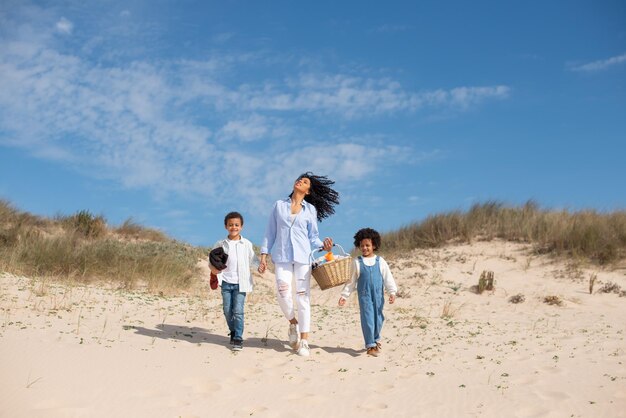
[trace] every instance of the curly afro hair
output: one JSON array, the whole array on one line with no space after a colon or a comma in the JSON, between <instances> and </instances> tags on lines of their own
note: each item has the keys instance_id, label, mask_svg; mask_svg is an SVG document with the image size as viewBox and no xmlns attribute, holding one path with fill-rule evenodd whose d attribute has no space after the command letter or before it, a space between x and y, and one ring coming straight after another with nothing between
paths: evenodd
<instances>
[{"instance_id":1,"label":"curly afro hair","mask_svg":"<svg viewBox=\"0 0 626 418\"><path fill-rule=\"evenodd\" d=\"M306 178L310 180L311 188L310 186L309 194L305 196L304 200L311 204L316 208L317 214L317 219L320 223L324 219L335 213L334 205L339 204L339 193L330 187L336 183L325 176L317 176L310 172L306 172L298 177L298 180L302 178ZM288 196L292 198L293 192Z\"/></svg>"},{"instance_id":2,"label":"curly afro hair","mask_svg":"<svg viewBox=\"0 0 626 418\"><path fill-rule=\"evenodd\" d=\"M371 239L375 251L380 249L381 243L381 237L379 233L375 230L371 228L361 228L354 236L354 243L355 247L359 248L362 240L367 239Z\"/></svg>"}]
</instances>

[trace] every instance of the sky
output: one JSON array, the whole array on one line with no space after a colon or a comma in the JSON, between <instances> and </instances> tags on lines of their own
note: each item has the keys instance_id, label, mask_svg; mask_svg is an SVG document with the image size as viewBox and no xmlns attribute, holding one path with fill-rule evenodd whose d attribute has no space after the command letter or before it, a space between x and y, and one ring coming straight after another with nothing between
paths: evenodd
<instances>
[{"instance_id":1,"label":"sky","mask_svg":"<svg viewBox=\"0 0 626 418\"><path fill-rule=\"evenodd\" d=\"M105 217L112 227L128 219L161 230L180 241L208 247L224 236L223 217L234 209L245 215L243 235L260 245L273 202L289 195L295 179L306 170L333 179L341 200L334 215L319 224L320 234L351 250L353 233L365 226L388 232L442 212L468 209L473 204L495 199L514 206L532 199L545 209L613 211L626 209L626 1L317 1L313 2L220 0L56 1L0 0L0 197L20 209L42 216L70 215L82 209Z\"/></svg>"}]
</instances>

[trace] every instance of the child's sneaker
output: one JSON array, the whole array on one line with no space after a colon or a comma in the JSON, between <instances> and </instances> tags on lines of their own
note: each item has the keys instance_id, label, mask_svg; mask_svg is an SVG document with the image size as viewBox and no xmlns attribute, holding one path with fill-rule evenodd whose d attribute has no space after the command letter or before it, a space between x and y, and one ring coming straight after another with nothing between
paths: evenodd
<instances>
[{"instance_id":1,"label":"child's sneaker","mask_svg":"<svg viewBox=\"0 0 626 418\"><path fill-rule=\"evenodd\" d=\"M230 343L231 346L234 345L234 334L235 333L231 332L228 334L230 338L229 344Z\"/></svg>"},{"instance_id":2,"label":"child's sneaker","mask_svg":"<svg viewBox=\"0 0 626 418\"><path fill-rule=\"evenodd\" d=\"M380 354L378 347L370 347L368 348L367 349L367 355L373 356L376 357Z\"/></svg>"},{"instance_id":3,"label":"child's sneaker","mask_svg":"<svg viewBox=\"0 0 626 418\"><path fill-rule=\"evenodd\" d=\"M298 355L301 356L305 357L310 355L310 351L309 346L307 340L304 340L304 339L300 341L300 345L297 352Z\"/></svg>"},{"instance_id":4,"label":"child's sneaker","mask_svg":"<svg viewBox=\"0 0 626 418\"><path fill-rule=\"evenodd\" d=\"M298 324L292 324L290 323L288 332L289 344L293 349L296 349L298 345L299 335L299 329Z\"/></svg>"},{"instance_id":5,"label":"child's sneaker","mask_svg":"<svg viewBox=\"0 0 626 418\"><path fill-rule=\"evenodd\" d=\"M239 339L236 339L233 341L233 345L232 350L235 351L241 351L243 347L243 341Z\"/></svg>"}]
</instances>

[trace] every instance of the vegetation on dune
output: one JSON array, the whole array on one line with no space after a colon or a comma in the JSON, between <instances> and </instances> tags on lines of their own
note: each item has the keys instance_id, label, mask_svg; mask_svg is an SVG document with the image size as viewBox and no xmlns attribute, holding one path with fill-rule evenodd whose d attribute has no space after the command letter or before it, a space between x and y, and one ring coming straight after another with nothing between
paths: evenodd
<instances>
[{"instance_id":1,"label":"vegetation on dune","mask_svg":"<svg viewBox=\"0 0 626 418\"><path fill-rule=\"evenodd\" d=\"M582 257L599 264L609 264L626 256L626 211L616 211L608 213L601 213L594 210L587 210L572 212L565 210L558 211L542 210L533 200L520 207L508 207L500 202L491 201L474 205L466 212L456 211L430 216L423 221L409 225L383 235L384 252L404 251L416 248L432 248L441 246L451 242L461 242L470 243L475 240L490 240L497 238L509 241L531 243L537 253L560 255L571 257Z\"/></svg>"},{"instance_id":2,"label":"vegetation on dune","mask_svg":"<svg viewBox=\"0 0 626 418\"><path fill-rule=\"evenodd\" d=\"M0 199L0 270L22 275L38 277L51 277L74 280L87 283L99 280L115 282L121 286L129 288L140 282L153 289L182 288L188 287L194 276L198 276L196 263L204 255L205 250L181 243L169 238L160 231L142 226L129 219L117 228L109 228L103 216L96 216L87 211L80 211L70 216L59 216L54 219L47 219L16 210L6 201Z\"/></svg>"},{"instance_id":3,"label":"vegetation on dune","mask_svg":"<svg viewBox=\"0 0 626 418\"><path fill-rule=\"evenodd\" d=\"M51 277L88 283L96 281L111 281L123 287L130 288L141 282L153 290L186 288L200 275L197 269L198 258L206 257L207 250L173 240L160 231L145 227L129 219L117 227L109 227L104 217L95 215L85 210L69 216L58 216L53 219L43 218L18 210L5 200L0 200L0 271L33 277ZM475 205L466 212L456 211L430 216L423 221L383 235L383 251L388 254L398 253L417 248L439 247L452 242L471 242L475 240L490 240L495 238L532 244L537 253L584 258L599 264L608 264L626 257L626 211L602 213L591 210L574 212L542 210L532 201L520 207L508 207L498 202L488 202Z\"/></svg>"}]
</instances>

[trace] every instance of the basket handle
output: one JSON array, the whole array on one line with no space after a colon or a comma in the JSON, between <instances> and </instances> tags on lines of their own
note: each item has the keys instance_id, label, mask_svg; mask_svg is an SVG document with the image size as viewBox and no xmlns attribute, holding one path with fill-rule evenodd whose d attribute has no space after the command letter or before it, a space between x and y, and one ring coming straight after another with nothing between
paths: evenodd
<instances>
[{"instance_id":1,"label":"basket handle","mask_svg":"<svg viewBox=\"0 0 626 418\"><path fill-rule=\"evenodd\" d=\"M310 260L311 264L313 263L315 258L314 255L319 252L323 251L323 247L321 247L314 249L310 254ZM341 245L335 243L334 245L333 243L333 247L338 247L342 253L339 255L346 256L348 255L345 251Z\"/></svg>"}]
</instances>

